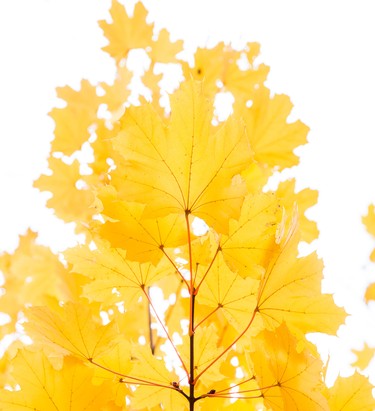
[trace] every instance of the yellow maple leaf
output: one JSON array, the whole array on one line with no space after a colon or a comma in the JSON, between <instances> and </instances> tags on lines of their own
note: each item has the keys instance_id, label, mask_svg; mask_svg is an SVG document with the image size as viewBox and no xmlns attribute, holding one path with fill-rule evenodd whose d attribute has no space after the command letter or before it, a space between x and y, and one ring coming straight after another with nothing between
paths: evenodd
<instances>
[{"instance_id":1,"label":"yellow maple leaf","mask_svg":"<svg viewBox=\"0 0 375 411\"><path fill-rule=\"evenodd\" d=\"M82 144L87 141L90 135L88 128L97 121L97 111L100 103L100 99L96 92L96 87L91 85L87 80L82 80L80 90L76 91L68 86L57 89L57 95L67 103L66 107L62 108L55 108L49 113L55 123L55 137L52 143L52 151L57 152L61 152L66 155L70 155L81 148Z\"/></svg>"},{"instance_id":2,"label":"yellow maple leaf","mask_svg":"<svg viewBox=\"0 0 375 411\"><path fill-rule=\"evenodd\" d=\"M134 368L132 372L132 376L141 380L145 380L151 382L144 384L138 386L133 395L132 407L137 410L145 408L150 409L155 406L161 404L168 409L173 409L177 407L183 411L187 405L186 399L174 388L173 383L179 380L176 374L167 370L163 360L152 355L151 350L147 347L134 347L133 354Z\"/></svg>"},{"instance_id":3,"label":"yellow maple leaf","mask_svg":"<svg viewBox=\"0 0 375 411\"><path fill-rule=\"evenodd\" d=\"M270 98L270 93L268 89L261 86L252 98L253 104L248 108L243 108L241 103L236 106L235 112L242 113L253 152L255 160L270 167L275 167L280 170L298 164L299 159L297 155L293 152L295 148L306 143L306 138L309 128L300 121L290 123L286 121L291 111L292 105L289 98L285 95L276 95Z\"/></svg>"},{"instance_id":4,"label":"yellow maple leaf","mask_svg":"<svg viewBox=\"0 0 375 411\"><path fill-rule=\"evenodd\" d=\"M148 53L153 62L164 63L172 63L177 62L176 55L182 50L183 44L182 39L172 43L170 39L169 33L166 29L162 29L159 33L156 41L151 43L151 49Z\"/></svg>"},{"instance_id":5,"label":"yellow maple leaf","mask_svg":"<svg viewBox=\"0 0 375 411\"><path fill-rule=\"evenodd\" d=\"M83 295L92 301L104 302L108 304L113 304L117 302L124 301L130 305L140 296L144 295L148 287L152 286L159 278L169 274L172 266L168 260L164 260L156 267L149 263L140 264L140 263L127 260L125 251L121 249L115 249L109 248L104 245L99 245L98 249L93 251L86 247L80 247L68 250L65 254L67 261L73 264L73 270L90 278L92 280L83 287Z\"/></svg>"},{"instance_id":6,"label":"yellow maple leaf","mask_svg":"<svg viewBox=\"0 0 375 411\"><path fill-rule=\"evenodd\" d=\"M285 321L292 332L298 334L312 332L322 332L334 334L342 323L346 315L343 309L336 306L331 295L321 293L321 285L323 264L314 253L304 257L297 257L298 253L297 247L299 240L298 230L293 225L287 234L284 242L279 246L275 247L274 256L270 261L267 269L261 280L258 296L258 310L264 321L265 327L272 329Z\"/></svg>"},{"instance_id":7,"label":"yellow maple leaf","mask_svg":"<svg viewBox=\"0 0 375 411\"><path fill-rule=\"evenodd\" d=\"M293 208L298 204L299 222L299 228L301 237L301 241L311 242L317 238L319 234L317 227L316 222L309 220L305 215L305 211L317 203L318 191L306 188L296 193L295 190L295 179L291 179L280 183L276 191L276 195L280 199L282 204L286 211L287 215L291 216ZM290 216L288 220L290 223Z\"/></svg>"},{"instance_id":8,"label":"yellow maple leaf","mask_svg":"<svg viewBox=\"0 0 375 411\"><path fill-rule=\"evenodd\" d=\"M2 333L6 334L14 332L14 328L20 312L25 312L26 307L32 305L40 305L49 304L51 299L58 300L65 300L70 298L69 274L63 265L59 260L58 256L52 253L50 249L36 243L37 235L29 229L26 234L20 237L19 246L13 254L4 253L0 258L0 268L4 283L0 300L0 311L9 316L10 320L9 324L4 325L0 328Z\"/></svg>"},{"instance_id":9,"label":"yellow maple leaf","mask_svg":"<svg viewBox=\"0 0 375 411\"><path fill-rule=\"evenodd\" d=\"M117 68L116 77L112 85L105 83L101 83L99 84L103 89L105 93L101 98L101 102L107 105L109 111L111 111L115 115L117 111L121 111L121 116L123 113L121 110L130 95L131 91L129 88L129 86L133 76L132 72L128 70L126 66L123 67L119 66Z\"/></svg>"},{"instance_id":10,"label":"yellow maple leaf","mask_svg":"<svg viewBox=\"0 0 375 411\"><path fill-rule=\"evenodd\" d=\"M362 222L365 226L368 232L373 236L375 236L375 207L372 203L372 205L369 205L367 215L363 217L362 218ZM365 292L365 296L364 297L367 304L370 301L374 301L375 299L375 283L371 283L367 288ZM370 260L375 263L375 248L370 255Z\"/></svg>"},{"instance_id":11,"label":"yellow maple leaf","mask_svg":"<svg viewBox=\"0 0 375 411\"><path fill-rule=\"evenodd\" d=\"M145 216L155 217L173 213L179 213L185 215L192 214L201 218L220 232L227 232L228 218L237 217L246 189L245 183L238 179L232 179L251 163L251 152L244 130L239 122L230 119L221 127L212 127L210 123L212 119L212 107L203 95L201 84L190 81L184 84L171 98L172 113L167 129L164 123L148 104L127 110L122 121L122 130L114 140L114 148L123 154L124 160L113 173L113 183L124 199L145 204ZM207 157L213 160L207 163Z\"/></svg>"},{"instance_id":12,"label":"yellow maple leaf","mask_svg":"<svg viewBox=\"0 0 375 411\"><path fill-rule=\"evenodd\" d=\"M204 92L210 97L220 90L229 91L233 94L235 98L239 97L242 101L251 99L258 86L264 83L268 73L269 68L262 64L258 66L254 65L254 59L259 53L259 45L256 43L249 43L246 47L245 52L241 51L235 50L230 46L221 42L211 49L205 48L198 48L194 55L194 67L189 67L187 63L182 65L185 78L193 78L197 80L204 80L206 85ZM247 63L247 67L240 69L239 62L242 57Z\"/></svg>"},{"instance_id":13,"label":"yellow maple leaf","mask_svg":"<svg viewBox=\"0 0 375 411\"><path fill-rule=\"evenodd\" d=\"M373 387L370 383L367 378L362 375L357 373L347 378L339 377L335 382L334 386L327 390L327 394L330 411L373 411L375 402L372 392Z\"/></svg>"},{"instance_id":14,"label":"yellow maple leaf","mask_svg":"<svg viewBox=\"0 0 375 411\"><path fill-rule=\"evenodd\" d=\"M221 357L218 361L213 362L219 355L223 351L223 347L218 347L219 335L219 331L215 325L211 323L207 326L203 326L196 328L194 336L194 373L193 378L196 379L194 383L199 395L205 394L214 382L220 381L223 377L220 371L221 365L225 359L225 356ZM189 340L191 336L187 335L183 337L183 343L180 349L182 359L188 364L190 360L191 356ZM212 362L213 364L208 368L207 368ZM185 385L188 381L184 381Z\"/></svg>"},{"instance_id":15,"label":"yellow maple leaf","mask_svg":"<svg viewBox=\"0 0 375 411\"><path fill-rule=\"evenodd\" d=\"M55 370L45 355L41 351L33 352L21 349L13 361L13 377L21 389L10 391L3 389L0 396L0 409L12 411L33 410L85 411L83 410L102 411L106 405L112 401L113 395L111 385L107 383L96 386L92 384L93 370L86 366L80 361L72 357L65 357L62 370ZM109 409L120 411L121 407L113 407Z\"/></svg>"},{"instance_id":16,"label":"yellow maple leaf","mask_svg":"<svg viewBox=\"0 0 375 411\"><path fill-rule=\"evenodd\" d=\"M258 279L263 272L263 268L271 255L273 246L275 245L275 239L278 221L280 219L279 212L279 207L275 195L259 193L253 196L247 196L244 201L238 221L233 219L229 223L229 232L227 236L223 235L220 242L220 248L225 260L232 269L239 272L243 277L250 276Z\"/></svg>"},{"instance_id":17,"label":"yellow maple leaf","mask_svg":"<svg viewBox=\"0 0 375 411\"><path fill-rule=\"evenodd\" d=\"M284 323L272 332L266 330L257 336L255 350L251 355L254 364L255 374L264 398L265 404L273 410L302 411L300 410L318 411L329 410L328 405L326 400L322 393L323 384L321 374L322 365L320 360L314 357L307 351L299 351L297 348L297 341L289 331Z\"/></svg>"},{"instance_id":18,"label":"yellow maple leaf","mask_svg":"<svg viewBox=\"0 0 375 411\"><path fill-rule=\"evenodd\" d=\"M357 367L362 370L366 369L374 356L375 352L375 348L369 347L367 343L366 342L364 346L361 350L357 350L353 349L352 351L357 357L356 361L352 363L352 366Z\"/></svg>"},{"instance_id":19,"label":"yellow maple leaf","mask_svg":"<svg viewBox=\"0 0 375 411\"><path fill-rule=\"evenodd\" d=\"M102 49L109 54L117 61L119 61L126 57L131 49L144 48L148 46L152 40L153 25L150 25L146 23L147 11L141 2L136 3L133 14L130 18L125 8L117 0L113 0L110 12L112 22L110 23L104 20L99 21L99 25L103 31L105 36L110 43Z\"/></svg>"},{"instance_id":20,"label":"yellow maple leaf","mask_svg":"<svg viewBox=\"0 0 375 411\"><path fill-rule=\"evenodd\" d=\"M239 275L232 272L225 263L222 254L219 254L211 266L209 271L204 279L197 295L197 301L201 303L213 308L213 312L220 310L231 324L241 332L244 327L243 325L248 323L256 306L256 294L258 287L258 281L249 277L243 278ZM197 325L202 320L197 314Z\"/></svg>"},{"instance_id":21,"label":"yellow maple leaf","mask_svg":"<svg viewBox=\"0 0 375 411\"><path fill-rule=\"evenodd\" d=\"M373 205L369 205L368 207L368 211L366 216L362 217L362 222L365 226L367 230L371 235L375 236L375 206Z\"/></svg>"},{"instance_id":22,"label":"yellow maple leaf","mask_svg":"<svg viewBox=\"0 0 375 411\"><path fill-rule=\"evenodd\" d=\"M98 176L98 180L108 184L108 176L109 170L111 166L111 161L116 161L119 155L119 154L114 151L112 146L111 139L117 134L118 130L118 123L111 123L111 128L108 128L105 120L101 119L97 122L97 127L95 131L96 139L95 141L91 143L91 148L93 149L94 161L90 163L90 167L93 171L94 174Z\"/></svg>"},{"instance_id":23,"label":"yellow maple leaf","mask_svg":"<svg viewBox=\"0 0 375 411\"><path fill-rule=\"evenodd\" d=\"M78 160L74 160L72 164L67 164L58 158L50 157L49 162L49 167L52 171L52 175L42 175L34 182L34 186L41 191L47 191L52 193L52 198L47 200L47 206L53 209L58 217L67 222L76 221L88 221L95 212L95 208L91 207L94 201L94 196L91 190L84 187L81 189L77 188L77 183L83 180L83 176L80 173L80 165Z\"/></svg>"},{"instance_id":24,"label":"yellow maple leaf","mask_svg":"<svg viewBox=\"0 0 375 411\"><path fill-rule=\"evenodd\" d=\"M186 223L184 217L181 215L172 214L158 218L143 218L145 207L143 204L126 202L119 199L112 187L101 189L99 196L102 213L106 218L105 223L98 226L97 230L102 238L107 239L113 247L120 248L124 248L128 251L127 255L129 259L143 262L149 261L155 264L159 261L166 251L165 249L178 246L182 244L186 241Z\"/></svg>"},{"instance_id":25,"label":"yellow maple leaf","mask_svg":"<svg viewBox=\"0 0 375 411\"><path fill-rule=\"evenodd\" d=\"M102 324L100 319L95 316L88 306L82 303L73 303L69 302L60 307L56 307L52 309L48 307L32 307L28 312L28 317L30 321L25 326L29 335L58 354L63 355L72 354L80 358L91 361L109 350L116 344L118 337L118 333L116 324L112 323L105 325Z\"/></svg>"},{"instance_id":26,"label":"yellow maple leaf","mask_svg":"<svg viewBox=\"0 0 375 411\"><path fill-rule=\"evenodd\" d=\"M365 300L367 304L370 301L375 301L375 283L371 283L367 288L365 292Z\"/></svg>"}]
</instances>

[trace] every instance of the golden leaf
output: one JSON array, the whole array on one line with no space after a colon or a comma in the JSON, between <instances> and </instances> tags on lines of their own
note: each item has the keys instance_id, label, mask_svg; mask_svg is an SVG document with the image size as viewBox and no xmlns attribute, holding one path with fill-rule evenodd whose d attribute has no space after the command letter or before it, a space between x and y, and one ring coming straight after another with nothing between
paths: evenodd
<instances>
[{"instance_id":1,"label":"golden leaf","mask_svg":"<svg viewBox=\"0 0 375 411\"><path fill-rule=\"evenodd\" d=\"M169 261L163 261L156 267L149 263L140 264L140 263L127 260L125 251L121 249L117 249L109 248L104 245L99 245L98 249L93 251L86 247L78 247L65 252L65 257L73 266L73 270L90 278L92 280L83 287L83 295L92 301L104 302L108 304L113 304L117 302L124 301L130 305L137 299L144 294L148 287L152 286L158 279L171 273L171 265Z\"/></svg>"},{"instance_id":2,"label":"golden leaf","mask_svg":"<svg viewBox=\"0 0 375 411\"><path fill-rule=\"evenodd\" d=\"M307 350L299 351L297 348L297 341L289 331L285 324L283 324L272 332L266 330L257 336L255 350L251 355L254 364L256 377L264 398L265 404L273 410L303 411L302 410L316 411L329 410L327 402L321 392L323 387L321 372L322 365L320 360L313 357Z\"/></svg>"},{"instance_id":3,"label":"golden leaf","mask_svg":"<svg viewBox=\"0 0 375 411\"><path fill-rule=\"evenodd\" d=\"M292 226L283 243L279 247L279 251L275 250L274 256L270 261L267 269L261 280L258 296L258 310L264 321L266 327L272 330L284 321L293 333L298 334L312 332L324 332L334 335L346 316L343 309L336 306L331 295L321 293L321 285L323 264L314 253L304 257L297 257L298 252L297 248L299 240L298 231Z\"/></svg>"},{"instance_id":4,"label":"golden leaf","mask_svg":"<svg viewBox=\"0 0 375 411\"><path fill-rule=\"evenodd\" d=\"M33 307L28 312L29 323L25 324L28 333L31 337L57 353L63 355L72 354L80 358L91 361L109 350L117 343L118 333L115 323L111 323L103 325L100 319L94 316L90 308L82 303L72 303L68 302L61 307L57 307L53 309L46 307Z\"/></svg>"},{"instance_id":5,"label":"golden leaf","mask_svg":"<svg viewBox=\"0 0 375 411\"><path fill-rule=\"evenodd\" d=\"M58 217L67 222L76 221L88 221L95 212L95 208L91 207L94 201L94 196L91 190L83 187L82 189L77 188L77 183L84 178L80 173L80 163L75 159L71 165L67 164L58 158L50 157L49 162L49 167L52 171L52 175L42 175L34 182L34 186L41 191L47 191L52 193L52 197L47 202L47 206L53 209Z\"/></svg>"},{"instance_id":6,"label":"golden leaf","mask_svg":"<svg viewBox=\"0 0 375 411\"><path fill-rule=\"evenodd\" d=\"M329 406L330 411L373 411L375 402L372 392L373 387L370 383L367 378L362 375L356 373L349 378L338 377L333 387L329 389L327 393Z\"/></svg>"},{"instance_id":7,"label":"golden leaf","mask_svg":"<svg viewBox=\"0 0 375 411\"><path fill-rule=\"evenodd\" d=\"M317 191L306 188L296 193L295 190L295 179L291 179L280 183L277 189L276 194L280 200L288 215L291 216L293 208L298 204L299 221L300 239L302 241L310 242L316 239L319 234L317 227L316 222L309 220L305 215L305 211L317 203L318 193Z\"/></svg>"},{"instance_id":8,"label":"golden leaf","mask_svg":"<svg viewBox=\"0 0 375 411\"><path fill-rule=\"evenodd\" d=\"M35 352L20 350L13 362L13 375L21 390L8 391L3 389L0 398L0 407L4 410L14 411L35 410L45 411L49 410L70 411L102 411L106 405L112 401L113 393L110 384L106 383L96 386L92 384L93 370L86 366L75 357L66 357L61 370L54 369L47 358L41 351ZM117 407L111 407L113 411L122 409Z\"/></svg>"},{"instance_id":9,"label":"golden leaf","mask_svg":"<svg viewBox=\"0 0 375 411\"><path fill-rule=\"evenodd\" d=\"M261 193L256 195L246 197L242 207L240 217L238 221L233 219L229 221L229 231L228 236L223 235L220 243L220 247L226 261L233 270L238 272L244 277L250 276L258 279L263 272L263 268L269 260L272 255L275 240L277 225L279 217L279 206L274 196Z\"/></svg>"},{"instance_id":10,"label":"golden leaf","mask_svg":"<svg viewBox=\"0 0 375 411\"><path fill-rule=\"evenodd\" d=\"M370 347L365 343L364 347L360 350L357 350L353 349L352 352L357 356L357 360L351 364L353 365L351 366L357 367L361 370L363 370L367 368L375 353L375 348Z\"/></svg>"},{"instance_id":11,"label":"golden leaf","mask_svg":"<svg viewBox=\"0 0 375 411\"><path fill-rule=\"evenodd\" d=\"M237 218L246 188L241 179L232 179L251 163L251 154L247 139L241 124L233 120L228 120L223 127L212 127L210 123L212 119L212 107L203 96L201 84L190 81L184 84L171 98L172 114L167 128L149 104L127 110L122 121L122 130L114 141L114 147L123 154L124 161L113 173L113 183L124 199L146 204L144 215L152 218L173 213L192 214L201 218L220 232L227 232L228 218ZM213 161L207 162L210 157Z\"/></svg>"},{"instance_id":12,"label":"golden leaf","mask_svg":"<svg viewBox=\"0 0 375 411\"><path fill-rule=\"evenodd\" d=\"M51 151L60 152L69 156L81 148L82 144L87 141L90 135L88 128L97 121L97 111L100 103L100 99L96 93L96 87L91 85L87 80L82 80L80 90L76 91L69 87L58 88L57 93L58 97L66 101L67 105L63 108L55 108L49 113L55 123L55 137L52 143Z\"/></svg>"},{"instance_id":13,"label":"golden leaf","mask_svg":"<svg viewBox=\"0 0 375 411\"><path fill-rule=\"evenodd\" d=\"M141 2L136 3L132 17L129 17L125 8L117 0L113 0L110 12L112 22L110 23L104 20L99 21L99 25L103 31L105 36L110 43L102 49L112 56L117 62L127 57L128 54L131 49L147 47L151 42L152 38L153 26L146 23L147 11Z\"/></svg>"},{"instance_id":14,"label":"golden leaf","mask_svg":"<svg viewBox=\"0 0 375 411\"><path fill-rule=\"evenodd\" d=\"M262 87L254 94L253 103L250 108L238 108L235 110L242 113L245 122L247 133L254 155L255 160L270 167L275 167L280 170L298 164L299 158L293 151L296 147L307 143L306 139L308 128L302 122L298 121L292 123L286 122L292 108L292 104L286 95L276 95L271 98L268 88Z\"/></svg>"},{"instance_id":15,"label":"golden leaf","mask_svg":"<svg viewBox=\"0 0 375 411\"><path fill-rule=\"evenodd\" d=\"M169 33L166 29L163 29L159 32L157 40L151 43L151 49L148 53L153 62L164 63L172 63L177 62L176 55L182 50L183 44L182 40L171 43Z\"/></svg>"}]
</instances>

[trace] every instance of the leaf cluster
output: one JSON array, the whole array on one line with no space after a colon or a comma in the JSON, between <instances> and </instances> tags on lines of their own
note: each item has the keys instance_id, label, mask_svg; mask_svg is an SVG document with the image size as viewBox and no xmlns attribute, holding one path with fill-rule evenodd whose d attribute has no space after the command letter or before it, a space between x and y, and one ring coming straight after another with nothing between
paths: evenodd
<instances>
[{"instance_id":1,"label":"leaf cluster","mask_svg":"<svg viewBox=\"0 0 375 411\"><path fill-rule=\"evenodd\" d=\"M0 267L4 275L4 292L0 299L0 309L10 317L3 334L8 334L21 325L32 344L10 347L4 361L0 408L6 410L202 410L372 410L371 386L361 375L339 380L331 390L324 385L323 366L315 347L305 337L312 332L335 334L346 315L321 288L322 263L315 253L302 257L297 250L301 241L310 242L319 235L316 226L303 213L316 202L317 193L309 188L296 192L294 179L281 182L275 191L267 190L267 182L273 174L299 164L295 148L306 143L308 129L301 121L288 121L292 106L287 95L273 95L264 84L269 68L258 63L259 45L251 42L238 51L229 44L219 43L213 48L197 48L190 58L181 41L172 42L166 29L156 33L141 2L136 4L131 14L115 0L110 10L110 21L98 22L109 42L104 49L114 60L118 73L112 84L100 83L94 86L84 79L79 90L66 87L56 90L66 106L50 111L56 127L49 159L49 171L35 182L35 187L52 194L47 204L59 218L76 224L76 230L86 241L58 256L36 243L36 235L30 231L22 238L17 252L1 256ZM138 52L147 63L139 69L129 68L128 62ZM222 113L218 100L229 96L230 114ZM130 86L136 82L142 85L136 90ZM171 82L170 71L177 73Z\"/></svg>"}]
</instances>

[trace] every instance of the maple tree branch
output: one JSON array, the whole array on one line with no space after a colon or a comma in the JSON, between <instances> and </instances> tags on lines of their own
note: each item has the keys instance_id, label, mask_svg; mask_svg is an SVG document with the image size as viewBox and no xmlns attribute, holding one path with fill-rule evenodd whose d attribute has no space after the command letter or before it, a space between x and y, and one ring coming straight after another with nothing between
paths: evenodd
<instances>
[{"instance_id":1,"label":"maple tree branch","mask_svg":"<svg viewBox=\"0 0 375 411\"><path fill-rule=\"evenodd\" d=\"M154 306L150 297L144 288L143 286L142 289L145 295L148 300L151 307L159 323L163 329L167 337L178 357L185 372L187 372L186 373L188 377L189 373L186 366L183 361L178 351L169 334L164 324L161 320Z\"/></svg>"},{"instance_id":2,"label":"maple tree branch","mask_svg":"<svg viewBox=\"0 0 375 411\"><path fill-rule=\"evenodd\" d=\"M240 382L240 383L235 384L230 386L230 387L217 391L216 390L216 394L219 394L239 386L255 379L255 378L254 374L252 377Z\"/></svg>"},{"instance_id":3,"label":"maple tree branch","mask_svg":"<svg viewBox=\"0 0 375 411\"><path fill-rule=\"evenodd\" d=\"M251 399L262 398L263 396L263 394L256 395L250 396L241 396L225 395L207 394L205 394L198 398L198 399L207 398L205 397L221 398L240 399ZM233 394L235 394L234 392Z\"/></svg>"},{"instance_id":4,"label":"maple tree branch","mask_svg":"<svg viewBox=\"0 0 375 411\"><path fill-rule=\"evenodd\" d=\"M250 327L254 319L256 314L258 311L258 307L256 307L253 312L252 316L247 326L230 345L226 348L205 368L195 377L194 382L196 383L200 376L206 372L213 365L226 353L238 342L247 331Z\"/></svg>"},{"instance_id":5,"label":"maple tree branch","mask_svg":"<svg viewBox=\"0 0 375 411\"><path fill-rule=\"evenodd\" d=\"M193 292L191 295L192 306L191 317L191 327L193 330L192 334L190 336L190 375L189 382L190 388L189 397L190 411L194 411L194 404L196 400L194 397L195 382L194 377L194 338L195 334L194 329L194 319L195 299L195 295Z\"/></svg>"},{"instance_id":6,"label":"maple tree branch","mask_svg":"<svg viewBox=\"0 0 375 411\"><path fill-rule=\"evenodd\" d=\"M102 369L118 376L121 377L120 382L125 383L133 384L142 385L156 386L164 388L175 388L172 386L166 385L149 381L118 372L111 369L96 362L92 359L88 359L89 362L94 365ZM132 380L134 381L128 382L121 379L126 378Z\"/></svg>"},{"instance_id":7,"label":"maple tree branch","mask_svg":"<svg viewBox=\"0 0 375 411\"><path fill-rule=\"evenodd\" d=\"M194 362L194 337L195 333L194 328L195 303L195 299L196 293L194 288L193 269L193 263L192 252L191 239L190 224L189 220L190 210L185 210L185 217L187 229L187 235L189 255L190 284L189 292L190 294L189 327L190 358L189 371L189 387L190 385L189 394L189 411L194 411L195 395L195 388L194 369L195 371Z\"/></svg>"}]
</instances>

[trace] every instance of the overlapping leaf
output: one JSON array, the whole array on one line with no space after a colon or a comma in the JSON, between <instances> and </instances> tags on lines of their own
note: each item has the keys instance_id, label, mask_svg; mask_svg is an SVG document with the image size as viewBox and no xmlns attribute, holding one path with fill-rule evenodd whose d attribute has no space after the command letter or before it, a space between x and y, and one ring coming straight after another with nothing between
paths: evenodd
<instances>
[{"instance_id":1,"label":"overlapping leaf","mask_svg":"<svg viewBox=\"0 0 375 411\"><path fill-rule=\"evenodd\" d=\"M220 253L216 258L207 275L203 282L198 294L197 300L201 303L206 305L212 307L213 311L218 310L222 311L226 318L233 326L242 331L251 318L256 305L256 294L258 287L258 281L248 277L244 279L239 275L232 272L228 267L224 261L223 257ZM197 314L197 323L201 320Z\"/></svg>"},{"instance_id":2,"label":"overlapping leaf","mask_svg":"<svg viewBox=\"0 0 375 411\"><path fill-rule=\"evenodd\" d=\"M296 193L295 190L295 179L291 179L283 182L279 184L276 194L286 211L287 215L291 216L293 215L292 211L296 204L298 205L300 236L301 234L301 241L311 242L317 238L319 233L316 222L307 218L305 214L306 210L316 204L318 196L318 191L306 188Z\"/></svg>"},{"instance_id":3,"label":"overlapping leaf","mask_svg":"<svg viewBox=\"0 0 375 411\"><path fill-rule=\"evenodd\" d=\"M117 343L118 337L118 332L115 324L111 323L104 325L92 312L89 307L81 303L72 303L68 302L62 307L54 309L47 307L34 307L29 310L28 315L30 321L26 327L29 334L33 338L46 346L50 346L52 350L61 355L72 354L82 359L91 360L111 349Z\"/></svg>"},{"instance_id":4,"label":"overlapping leaf","mask_svg":"<svg viewBox=\"0 0 375 411\"><path fill-rule=\"evenodd\" d=\"M292 108L291 100L285 95L276 95L271 98L269 90L261 86L252 99L253 103L250 108L238 108L238 112L242 112L252 149L254 150L254 156L255 160L263 164L280 169L298 164L299 158L294 152L294 148L307 143L306 137L309 128L299 121L291 123L286 122Z\"/></svg>"},{"instance_id":5,"label":"overlapping leaf","mask_svg":"<svg viewBox=\"0 0 375 411\"><path fill-rule=\"evenodd\" d=\"M172 383L178 381L178 377L174 373L167 370L164 361L153 356L147 347L139 347L134 349L133 355L135 364L132 372L132 376L141 380L149 381L149 384L142 384L137 387L132 402L132 407L137 410L145 408L150 409L155 406L161 404L169 409L173 409L177 407L183 411L188 404L181 394L177 393L173 387Z\"/></svg>"},{"instance_id":6,"label":"overlapping leaf","mask_svg":"<svg viewBox=\"0 0 375 411\"><path fill-rule=\"evenodd\" d=\"M123 249L108 248L104 245L100 245L97 250L91 250L87 247L81 247L72 249L65 253L67 260L73 264L73 270L90 278L92 281L84 286L84 295L91 300L112 304L117 302L124 301L129 305L140 296L159 279L171 273L171 265L169 261L163 261L156 267L149 263L140 264L140 263L127 260L126 253Z\"/></svg>"},{"instance_id":7,"label":"overlapping leaf","mask_svg":"<svg viewBox=\"0 0 375 411\"><path fill-rule=\"evenodd\" d=\"M321 292L321 285L323 265L314 252L306 257L297 257L298 252L297 248L299 239L297 228L292 226L284 241L275 252L274 257L270 260L267 270L261 280L258 296L258 310L264 321L266 327L272 329L285 321L292 332L298 334L312 332L322 332L335 334L345 317L345 311L335 305L332 296Z\"/></svg>"},{"instance_id":8,"label":"overlapping leaf","mask_svg":"<svg viewBox=\"0 0 375 411\"><path fill-rule=\"evenodd\" d=\"M101 190L99 195L100 203L98 207L102 210L102 214L106 217L105 223L98 226L97 230L101 236L109 241L114 248L126 248L128 259L144 262L149 262L156 264L164 254L165 249L178 246L185 243L187 238L187 233L186 222L184 216L180 214L173 214L156 218L144 218L145 205L138 203L130 203L125 201L121 201L114 190L110 187Z\"/></svg>"},{"instance_id":9,"label":"overlapping leaf","mask_svg":"<svg viewBox=\"0 0 375 411\"><path fill-rule=\"evenodd\" d=\"M97 121L97 111L100 103L100 99L96 92L96 87L91 85L87 80L82 80L80 90L76 91L68 86L57 89L57 95L67 103L66 107L62 108L55 108L51 111L50 115L55 122L55 137L52 143L52 151L61 152L66 155L70 155L81 148L82 144L87 141L90 135L88 128Z\"/></svg>"},{"instance_id":10,"label":"overlapping leaf","mask_svg":"<svg viewBox=\"0 0 375 411\"><path fill-rule=\"evenodd\" d=\"M373 387L366 377L357 373L348 378L339 377L335 382L334 386L329 389L327 394L330 411L355 411L359 410L364 411L373 411L375 401L372 393Z\"/></svg>"},{"instance_id":11,"label":"overlapping leaf","mask_svg":"<svg viewBox=\"0 0 375 411\"><path fill-rule=\"evenodd\" d=\"M322 365L320 360L313 357L308 351L301 351L297 349L297 341L289 331L285 324L283 324L272 332L268 331L262 332L257 338L255 347L255 351L251 356L254 364L256 376L265 401L265 404L273 410L304 411L329 411L328 403L322 393L323 384L321 374Z\"/></svg>"},{"instance_id":12,"label":"overlapping leaf","mask_svg":"<svg viewBox=\"0 0 375 411\"><path fill-rule=\"evenodd\" d=\"M76 159L72 164L68 164L57 158L50 157L49 162L49 167L52 172L52 175L42 175L34 182L34 186L42 191L47 191L52 193L52 197L47 202L47 206L55 210L56 215L67 222L78 221L88 221L95 212L95 209L91 207L94 201L94 196L91 190L83 188L81 189L77 188L77 184L82 178L80 171L80 164Z\"/></svg>"},{"instance_id":13,"label":"overlapping leaf","mask_svg":"<svg viewBox=\"0 0 375 411\"><path fill-rule=\"evenodd\" d=\"M228 219L238 217L246 187L240 178L233 178L251 164L251 150L242 123L234 120L229 120L221 127L211 127L212 113L212 106L204 97L201 83L190 81L183 84L179 90L171 97L171 117L167 128L149 104L127 110L122 121L122 130L114 141L114 146L123 156L124 160L113 173L113 183L125 200L146 204L144 216L153 217L166 215L171 213L192 214L201 218L220 232L227 232Z\"/></svg>"},{"instance_id":14,"label":"overlapping leaf","mask_svg":"<svg viewBox=\"0 0 375 411\"><path fill-rule=\"evenodd\" d=\"M247 196L243 204L239 220L231 220L229 224L229 232L227 236L223 235L221 239L220 246L223 255L228 264L234 271L238 271L243 277L250 276L254 278L259 278L262 268L272 255L272 250L274 246L278 221L280 220L279 211L279 207L275 196L261 193L253 196Z\"/></svg>"},{"instance_id":15,"label":"overlapping leaf","mask_svg":"<svg viewBox=\"0 0 375 411\"><path fill-rule=\"evenodd\" d=\"M13 361L13 377L20 386L20 390L7 391L3 389L0 396L0 406L1 410L16 411L34 410L41 411L53 410L62 411L102 411L107 404L110 410L119 411L120 407L110 405L113 397L113 393L110 384L106 383L96 386L92 384L93 370L86 366L74 357L65 357L62 370L55 370L42 351L34 352L21 350Z\"/></svg>"}]
</instances>

